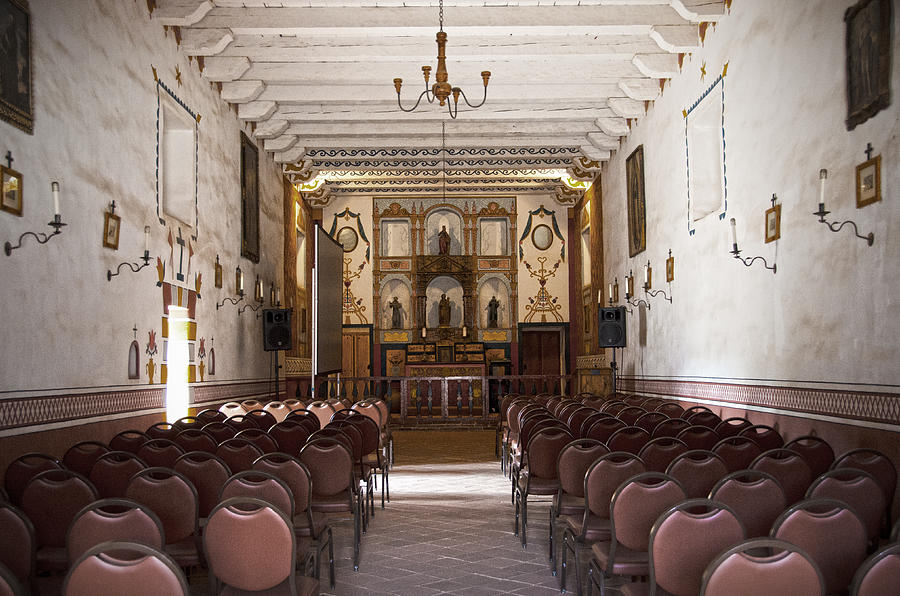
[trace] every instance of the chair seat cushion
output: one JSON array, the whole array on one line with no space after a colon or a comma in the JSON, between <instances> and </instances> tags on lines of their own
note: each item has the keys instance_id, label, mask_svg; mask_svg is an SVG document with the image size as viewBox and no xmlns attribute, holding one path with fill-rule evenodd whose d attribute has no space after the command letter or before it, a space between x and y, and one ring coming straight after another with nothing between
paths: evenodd
<instances>
[{"instance_id":1,"label":"chair seat cushion","mask_svg":"<svg viewBox=\"0 0 900 596\"><path fill-rule=\"evenodd\" d=\"M637 551L629 549L621 544L616 544L615 561L611 567L609 558L611 542L597 542L592 545L592 554L599 567L609 575L630 576L647 576L649 572L649 555L647 551Z\"/></svg>"},{"instance_id":2,"label":"chair seat cushion","mask_svg":"<svg viewBox=\"0 0 900 596\"><path fill-rule=\"evenodd\" d=\"M187 567L201 564L196 542L193 535L180 541L165 545L164 549L165 553L172 557L181 567Z\"/></svg>"},{"instance_id":3,"label":"chair seat cushion","mask_svg":"<svg viewBox=\"0 0 900 596\"><path fill-rule=\"evenodd\" d=\"M518 486L520 491L525 492L527 488L528 494L539 495L554 495L558 492L559 486L559 480L555 478L550 479L531 476L526 469L519 475Z\"/></svg>"},{"instance_id":4,"label":"chair seat cushion","mask_svg":"<svg viewBox=\"0 0 900 596\"><path fill-rule=\"evenodd\" d=\"M577 496L567 493L563 493L561 501L556 494L552 502L552 507L561 516L574 516L583 515L584 507L584 498L581 496Z\"/></svg>"},{"instance_id":5,"label":"chair seat cushion","mask_svg":"<svg viewBox=\"0 0 900 596\"><path fill-rule=\"evenodd\" d=\"M315 512L332 513L338 513L342 512L353 511L353 507L351 501L346 492L342 492L338 494L326 497L314 496L310 506Z\"/></svg>"},{"instance_id":6,"label":"chair seat cushion","mask_svg":"<svg viewBox=\"0 0 900 596\"><path fill-rule=\"evenodd\" d=\"M567 529L573 533L576 537L581 537L583 532L585 542L593 542L601 540L608 540L610 537L610 523L608 518L600 518L592 514L589 517L586 528L582 529L583 519L583 513L582 515L566 516L564 519Z\"/></svg>"},{"instance_id":7,"label":"chair seat cushion","mask_svg":"<svg viewBox=\"0 0 900 596\"><path fill-rule=\"evenodd\" d=\"M37 550L36 557L37 569L44 571L62 571L67 569L69 563L66 547L59 547L45 546Z\"/></svg>"},{"instance_id":8,"label":"chair seat cushion","mask_svg":"<svg viewBox=\"0 0 900 596\"><path fill-rule=\"evenodd\" d=\"M296 536L319 536L328 524L326 519L319 515L312 515L312 526L307 515L303 513L294 516L292 520Z\"/></svg>"}]
</instances>

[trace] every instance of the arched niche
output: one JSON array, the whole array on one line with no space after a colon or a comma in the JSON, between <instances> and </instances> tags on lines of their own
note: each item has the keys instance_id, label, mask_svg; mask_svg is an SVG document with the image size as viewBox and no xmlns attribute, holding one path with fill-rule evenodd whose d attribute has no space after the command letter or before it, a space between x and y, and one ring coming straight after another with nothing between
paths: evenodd
<instances>
[{"instance_id":1,"label":"arched niche","mask_svg":"<svg viewBox=\"0 0 900 596\"><path fill-rule=\"evenodd\" d=\"M403 276L399 275L389 275L382 281L380 290L381 304L381 329L393 329L392 320L393 310L389 305L395 296L402 307L401 312L401 328L410 328L413 326L412 309L412 290L409 280Z\"/></svg>"},{"instance_id":2,"label":"arched niche","mask_svg":"<svg viewBox=\"0 0 900 596\"><path fill-rule=\"evenodd\" d=\"M439 244L438 235L444 226L450 237L449 255L462 255L462 216L456 211L449 208L437 208L426 215L425 230L426 254L433 255L439 254Z\"/></svg>"},{"instance_id":3,"label":"arched niche","mask_svg":"<svg viewBox=\"0 0 900 596\"><path fill-rule=\"evenodd\" d=\"M484 329L488 328L488 304L495 295L500 304L498 311L498 323L497 328L511 328L511 291L509 282L505 277L497 275L491 275L482 278L478 284L476 313L479 328Z\"/></svg>"},{"instance_id":4,"label":"arched niche","mask_svg":"<svg viewBox=\"0 0 900 596\"><path fill-rule=\"evenodd\" d=\"M439 325L439 314L438 309L442 294L446 294L451 304L449 326L455 328L462 327L464 314L463 303L464 292L462 284L457 280L447 276L439 276L430 281L425 291L426 305L426 327L436 329Z\"/></svg>"}]
</instances>

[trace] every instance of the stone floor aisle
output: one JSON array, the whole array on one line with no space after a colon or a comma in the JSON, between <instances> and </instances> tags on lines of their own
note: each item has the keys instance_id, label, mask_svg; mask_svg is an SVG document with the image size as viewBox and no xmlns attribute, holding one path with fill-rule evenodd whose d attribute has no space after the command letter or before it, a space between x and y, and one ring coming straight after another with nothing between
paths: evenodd
<instances>
[{"instance_id":1,"label":"stone floor aisle","mask_svg":"<svg viewBox=\"0 0 900 596\"><path fill-rule=\"evenodd\" d=\"M557 580L550 572L547 557L548 501L529 502L529 546L524 550L513 533L514 513L510 498L510 483L501 473L494 455L494 433L481 431L408 431L395 434L395 464L390 477L391 501L383 512L380 508L363 539L359 572L352 570L351 527L347 521L335 524L337 584L333 590L327 584L327 570L323 564L322 594L346 595L367 594L429 595L444 594L486 595L493 594L559 594Z\"/></svg>"}]
</instances>

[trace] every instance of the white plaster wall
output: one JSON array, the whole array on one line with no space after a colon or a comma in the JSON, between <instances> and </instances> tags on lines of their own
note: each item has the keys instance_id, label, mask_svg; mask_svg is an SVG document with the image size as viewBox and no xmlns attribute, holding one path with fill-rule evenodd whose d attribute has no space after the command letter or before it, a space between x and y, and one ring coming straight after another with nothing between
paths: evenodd
<instances>
[{"instance_id":1,"label":"white plaster wall","mask_svg":"<svg viewBox=\"0 0 900 596\"><path fill-rule=\"evenodd\" d=\"M532 244L530 234L522 243L523 257L519 258L519 237L514 248L518 264L518 322L523 322L530 312L525 307L530 304L529 297L536 299L539 291L539 278L531 276L524 263L529 263L535 273L539 267L538 256L547 257L545 268L550 269L559 261L555 276L548 279L546 287L551 296L557 298L557 303L562 306L557 312L562 318L563 323L569 321L569 299L568 260L562 261L560 252L562 247L560 239L554 235L553 244L545 251L538 250ZM547 211L554 212L559 230L566 242L565 259L569 259L567 207L559 205L550 195L519 195L517 199L517 234L521 237L529 218L529 213L542 205ZM532 229L542 222L552 228L551 217L545 214L542 218L534 215L532 222ZM534 323L542 323L541 314L537 313L529 322ZM553 323L558 321L548 313L545 322Z\"/></svg>"},{"instance_id":2,"label":"white plaster wall","mask_svg":"<svg viewBox=\"0 0 900 596\"><path fill-rule=\"evenodd\" d=\"M22 391L146 384L146 370L140 380L127 380L126 351L137 326L143 368L148 330L156 330L160 351L155 361L162 362L161 314L162 300L153 265L134 275L129 271L107 283L106 271L124 260L135 261L143 250L143 225L151 225L150 255L167 255L166 228L157 222L155 208L156 87L150 66L201 118L199 135L199 239L194 244L193 270L203 272L202 299L197 303L198 337L215 338L217 375L206 380L266 378L270 356L261 350L260 321L249 311L240 316L231 304L216 312L215 303L233 292L234 269L239 263L245 274L245 287L250 289L256 272L268 283L281 278L282 228L282 194L279 170L266 153L260 152L260 228L262 263L255 265L240 256L239 124L233 112L178 49L173 36L150 18L144 2L101 0L32 0L35 131L31 136L0 122L0 146L14 155L14 166L25 178L25 210L22 218L0 213L0 241L15 240L26 230L45 231L52 214L50 181L60 181L64 232L44 246L27 237L22 248L2 258L0 297L3 330L0 351L0 389L8 397ZM102 248L103 212L113 198L122 221L119 250ZM218 253L224 272L224 289L214 289L213 264ZM175 82L176 65L182 73L183 86Z\"/></svg>"},{"instance_id":3,"label":"white plaster wall","mask_svg":"<svg viewBox=\"0 0 900 596\"><path fill-rule=\"evenodd\" d=\"M681 76L673 81L603 169L605 276L609 281L633 268L637 287L644 281L642 268L649 258L654 268L654 288L664 287L667 250L675 255L674 303L653 300L650 312L637 309L628 318L628 346L619 362L623 374L893 385L900 384L900 320L897 315L900 272L900 208L896 192L900 182L897 93L900 89L899 14L894 12L893 105L848 133L846 129L844 12L853 0L792 2L763 0L733 3L732 14L708 34L704 49L686 58ZM695 237L688 236L683 108L688 108L714 80L727 60L725 111L728 214L722 222L714 216L698 223ZM644 145L647 227L647 251L628 258L625 159L639 143ZM855 166L864 160L867 141L882 155L882 202L860 209L855 209ZM826 204L834 221L855 220L863 233L875 232L875 244L870 248L846 229L833 234L810 213L817 209L819 168L829 169ZM757 263L748 269L730 256L729 218L737 219L738 241L745 257L760 255L779 267L775 276ZM774 192L782 204L781 241L765 245L762 219ZM700 69L705 62L707 75L701 82Z\"/></svg>"},{"instance_id":4,"label":"white plaster wall","mask_svg":"<svg viewBox=\"0 0 900 596\"><path fill-rule=\"evenodd\" d=\"M358 214L367 238L370 244L370 255L367 263L366 258L366 244L360 235L356 248L351 253L344 253L344 257L352 259L351 272L356 272L360 265L364 265L360 276L351 282L350 288L355 298L362 299L363 321L354 315L350 317L351 324L374 324L378 316L377 309L373 309L373 291L372 260L377 254L378 247L373 244L372 220L373 206L371 200L366 200L338 197L329 202L327 206L323 208L322 225L326 232L330 230L336 214L342 213L348 207L352 213ZM349 226L356 230L356 218L339 217L336 231L345 226ZM340 276L343 272L333 272ZM343 318L346 324L346 313Z\"/></svg>"}]
</instances>

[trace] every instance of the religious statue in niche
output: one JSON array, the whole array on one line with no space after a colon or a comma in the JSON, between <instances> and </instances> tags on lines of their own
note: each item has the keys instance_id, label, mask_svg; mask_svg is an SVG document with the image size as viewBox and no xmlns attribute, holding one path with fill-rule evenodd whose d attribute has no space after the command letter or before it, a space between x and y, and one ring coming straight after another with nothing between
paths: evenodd
<instances>
[{"instance_id":1,"label":"religious statue in niche","mask_svg":"<svg viewBox=\"0 0 900 596\"><path fill-rule=\"evenodd\" d=\"M451 302L450 301L445 294L441 294L441 298L438 306L439 326L446 327L450 325Z\"/></svg>"},{"instance_id":2,"label":"religious statue in niche","mask_svg":"<svg viewBox=\"0 0 900 596\"><path fill-rule=\"evenodd\" d=\"M402 320L402 306L397 297L395 295L392 300L388 305L392 312L391 319L391 329L403 329Z\"/></svg>"},{"instance_id":3,"label":"religious statue in niche","mask_svg":"<svg viewBox=\"0 0 900 596\"><path fill-rule=\"evenodd\" d=\"M488 319L487 328L498 328L498 314L500 303L497 299L496 296L492 296L491 300L488 303L487 309L488 311Z\"/></svg>"},{"instance_id":4,"label":"religious statue in niche","mask_svg":"<svg viewBox=\"0 0 900 596\"><path fill-rule=\"evenodd\" d=\"M450 244L451 239L449 234L446 229L446 226L442 226L442 228L438 235L439 255L445 255L449 254Z\"/></svg>"}]
</instances>

